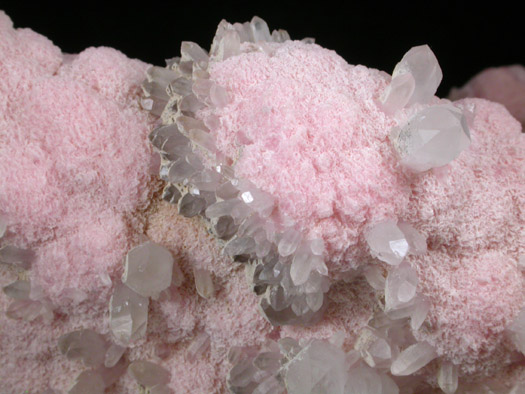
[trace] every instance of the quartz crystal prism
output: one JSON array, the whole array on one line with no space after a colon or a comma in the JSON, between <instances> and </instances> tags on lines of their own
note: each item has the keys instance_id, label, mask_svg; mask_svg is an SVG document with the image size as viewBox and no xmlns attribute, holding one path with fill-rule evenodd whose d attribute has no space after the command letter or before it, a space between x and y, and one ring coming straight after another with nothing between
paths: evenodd
<instances>
[{"instance_id":1,"label":"quartz crystal prism","mask_svg":"<svg viewBox=\"0 0 525 394\"><path fill-rule=\"evenodd\" d=\"M399 265L407 254L409 249L409 245L403 233L396 224L395 220L387 220L377 224L372 228L368 232L365 236L372 256L391 265Z\"/></svg>"},{"instance_id":2,"label":"quartz crystal prism","mask_svg":"<svg viewBox=\"0 0 525 394\"><path fill-rule=\"evenodd\" d=\"M438 371L437 378L438 385L445 394L454 394L458 387L458 369L456 365L449 361L442 361Z\"/></svg>"},{"instance_id":3,"label":"quartz crystal prism","mask_svg":"<svg viewBox=\"0 0 525 394\"><path fill-rule=\"evenodd\" d=\"M192 362L196 360L196 358L201 356L208 351L211 342L209 335L205 332L201 332L195 337L189 346L186 353L188 361Z\"/></svg>"},{"instance_id":4,"label":"quartz crystal prism","mask_svg":"<svg viewBox=\"0 0 525 394\"><path fill-rule=\"evenodd\" d=\"M194 268L194 277L196 289L198 294L202 297L206 299L212 298L215 293L215 289L211 275L211 274L208 270L204 269Z\"/></svg>"},{"instance_id":5,"label":"quartz crystal prism","mask_svg":"<svg viewBox=\"0 0 525 394\"><path fill-rule=\"evenodd\" d=\"M99 373L95 371L88 370L83 372L77 377L75 382L72 388L68 392L68 394L103 394L105 391L105 386L104 381L102 377Z\"/></svg>"},{"instance_id":6,"label":"quartz crystal prism","mask_svg":"<svg viewBox=\"0 0 525 394\"><path fill-rule=\"evenodd\" d=\"M173 185L171 184L167 184L163 190L162 197L163 200L168 202L173 205L177 204L182 195L181 194L179 190Z\"/></svg>"},{"instance_id":7,"label":"quartz crystal prism","mask_svg":"<svg viewBox=\"0 0 525 394\"><path fill-rule=\"evenodd\" d=\"M3 288L3 292L9 297L15 299L24 300L28 300L29 298L31 286L29 281L22 280L18 280L4 287Z\"/></svg>"},{"instance_id":8,"label":"quartz crystal prism","mask_svg":"<svg viewBox=\"0 0 525 394\"><path fill-rule=\"evenodd\" d=\"M163 367L152 362L143 360L138 360L131 363L128 367L128 374L132 377L141 385L147 388L150 388L162 384L169 384L171 375L170 372Z\"/></svg>"},{"instance_id":9,"label":"quartz crystal prism","mask_svg":"<svg viewBox=\"0 0 525 394\"><path fill-rule=\"evenodd\" d=\"M370 265L366 267L364 271L364 275L366 279L370 286L376 290L384 290L386 281L382 267L374 264L375 265Z\"/></svg>"},{"instance_id":10,"label":"quartz crystal prism","mask_svg":"<svg viewBox=\"0 0 525 394\"><path fill-rule=\"evenodd\" d=\"M230 216L221 216L217 221L214 227L216 236L222 240L228 240L232 238L236 234L238 227L234 222L233 218Z\"/></svg>"},{"instance_id":11,"label":"quartz crystal prism","mask_svg":"<svg viewBox=\"0 0 525 394\"><path fill-rule=\"evenodd\" d=\"M148 241L135 247L128 252L125 261L125 269L122 280L131 289L144 297L152 297L156 296L162 291L169 287L171 282L174 260L169 250L160 245Z\"/></svg>"},{"instance_id":12,"label":"quartz crystal prism","mask_svg":"<svg viewBox=\"0 0 525 394\"><path fill-rule=\"evenodd\" d=\"M224 252L227 255L233 257L245 255L250 255L254 250L256 245L254 240L249 237L236 237L232 239L225 245Z\"/></svg>"},{"instance_id":13,"label":"quartz crystal prism","mask_svg":"<svg viewBox=\"0 0 525 394\"><path fill-rule=\"evenodd\" d=\"M382 98L382 107L385 112L390 115L405 107L413 95L415 88L415 79L411 73L406 73L404 74L400 74L395 77L393 77Z\"/></svg>"},{"instance_id":14,"label":"quartz crystal prism","mask_svg":"<svg viewBox=\"0 0 525 394\"><path fill-rule=\"evenodd\" d=\"M507 334L513 343L516 347L521 353L525 354L525 308L520 310L520 311L516 317L513 321L506 329Z\"/></svg>"},{"instance_id":15,"label":"quartz crystal prism","mask_svg":"<svg viewBox=\"0 0 525 394\"><path fill-rule=\"evenodd\" d=\"M391 363L393 355L393 350L386 338L380 335L378 331L366 326L361 333L355 345L355 349L359 351L365 362L372 368L382 368L389 367Z\"/></svg>"},{"instance_id":16,"label":"quartz crystal prism","mask_svg":"<svg viewBox=\"0 0 525 394\"><path fill-rule=\"evenodd\" d=\"M14 265L24 269L29 269L35 257L34 251L24 249L11 245L6 245L0 249L0 263L4 263Z\"/></svg>"},{"instance_id":17,"label":"quartz crystal prism","mask_svg":"<svg viewBox=\"0 0 525 394\"><path fill-rule=\"evenodd\" d=\"M88 329L83 329L66 334L60 337L58 341L58 347L61 353L71 360L77 359L81 359L86 366L91 367L96 367L101 366L104 362L106 351L106 342L99 334L92 330Z\"/></svg>"},{"instance_id":18,"label":"quartz crystal prism","mask_svg":"<svg viewBox=\"0 0 525 394\"><path fill-rule=\"evenodd\" d=\"M40 317L42 317L46 321L52 321L54 316L52 305L45 301L40 301L29 299L15 299L8 307L6 311L6 316L9 318L19 320L32 321Z\"/></svg>"},{"instance_id":19,"label":"quartz crystal prism","mask_svg":"<svg viewBox=\"0 0 525 394\"><path fill-rule=\"evenodd\" d=\"M429 312L430 308L430 303L426 297L418 295L415 303L414 308L410 316L411 320L410 325L413 330L418 330L421 326L425 320Z\"/></svg>"},{"instance_id":20,"label":"quartz crystal prism","mask_svg":"<svg viewBox=\"0 0 525 394\"><path fill-rule=\"evenodd\" d=\"M110 345L105 354L104 361L104 366L108 368L114 367L119 361L126 350L126 347L120 346L115 344L111 344L113 345Z\"/></svg>"},{"instance_id":21,"label":"quartz crystal prism","mask_svg":"<svg viewBox=\"0 0 525 394\"><path fill-rule=\"evenodd\" d=\"M394 128L391 135L391 139L403 165L415 172L421 172L446 165L458 157L462 151L468 148L470 144L470 134L465 117L460 110L449 104L432 106L424 109L415 114L402 128Z\"/></svg>"},{"instance_id":22,"label":"quartz crystal prism","mask_svg":"<svg viewBox=\"0 0 525 394\"><path fill-rule=\"evenodd\" d=\"M397 225L400 230L402 231L409 246L409 252L412 254L421 255L426 253L427 247L426 238L420 233L411 225L405 222L399 222Z\"/></svg>"},{"instance_id":23,"label":"quartz crystal prism","mask_svg":"<svg viewBox=\"0 0 525 394\"><path fill-rule=\"evenodd\" d=\"M417 272L407 263L403 263L390 271L387 277L385 287L385 309L387 312L391 310L397 309L405 305L415 298L418 281Z\"/></svg>"},{"instance_id":24,"label":"quartz crystal prism","mask_svg":"<svg viewBox=\"0 0 525 394\"><path fill-rule=\"evenodd\" d=\"M270 31L266 22L261 18L256 16L252 18L250 25L252 29L252 33L254 42L263 42L272 41Z\"/></svg>"},{"instance_id":25,"label":"quartz crystal prism","mask_svg":"<svg viewBox=\"0 0 525 394\"><path fill-rule=\"evenodd\" d=\"M124 284L119 283L115 287L114 292L110 300L110 304L109 308L110 314L110 328L114 336L120 345L126 345L141 338L145 335L147 326L149 300L132 290Z\"/></svg>"},{"instance_id":26,"label":"quartz crystal prism","mask_svg":"<svg viewBox=\"0 0 525 394\"><path fill-rule=\"evenodd\" d=\"M392 375L397 376L405 376L410 375L422 368L437 357L437 354L434 348L426 342L420 342L410 346L401 352L397 358L395 359L390 368Z\"/></svg>"},{"instance_id":27,"label":"quartz crystal prism","mask_svg":"<svg viewBox=\"0 0 525 394\"><path fill-rule=\"evenodd\" d=\"M179 212L182 216L189 217L193 217L203 212L206 208L206 200L198 195L194 195L187 193L180 199L178 209L179 207Z\"/></svg>"},{"instance_id":28,"label":"quartz crystal prism","mask_svg":"<svg viewBox=\"0 0 525 394\"><path fill-rule=\"evenodd\" d=\"M415 83L415 87L407 105L411 105L415 103L427 104L434 95L442 79L443 74L435 55L427 45L420 45L412 48L405 54L400 62L396 66L391 77L394 79L404 74L410 73L414 79Z\"/></svg>"},{"instance_id":29,"label":"quartz crystal prism","mask_svg":"<svg viewBox=\"0 0 525 394\"><path fill-rule=\"evenodd\" d=\"M209 58L208 53L197 44L193 42L183 41L181 44L181 51L182 61L190 60L197 64L200 69L205 70L208 68L208 64Z\"/></svg>"},{"instance_id":30,"label":"quartz crystal prism","mask_svg":"<svg viewBox=\"0 0 525 394\"><path fill-rule=\"evenodd\" d=\"M282 43L286 41L291 39L289 34L286 30L280 29L276 30L273 30L272 33L272 39L273 41L278 43Z\"/></svg>"},{"instance_id":31,"label":"quartz crystal prism","mask_svg":"<svg viewBox=\"0 0 525 394\"><path fill-rule=\"evenodd\" d=\"M301 233L292 228L290 228L283 232L280 238L278 245L278 250L280 255L284 257L290 256L295 252L299 245L302 237Z\"/></svg>"},{"instance_id":32,"label":"quartz crystal prism","mask_svg":"<svg viewBox=\"0 0 525 394\"><path fill-rule=\"evenodd\" d=\"M312 263L313 259L318 256L313 255L307 247L300 247L296 252L293 258L292 263L290 269L290 275L293 283L297 286L304 284L308 279L310 275L312 268Z\"/></svg>"}]
</instances>

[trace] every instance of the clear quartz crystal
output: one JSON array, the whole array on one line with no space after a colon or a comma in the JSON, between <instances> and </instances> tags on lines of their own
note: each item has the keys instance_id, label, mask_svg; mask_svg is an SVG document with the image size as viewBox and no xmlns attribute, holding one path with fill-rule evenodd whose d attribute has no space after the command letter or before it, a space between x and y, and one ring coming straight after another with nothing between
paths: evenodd
<instances>
[{"instance_id":1,"label":"clear quartz crystal","mask_svg":"<svg viewBox=\"0 0 525 394\"><path fill-rule=\"evenodd\" d=\"M58 341L58 347L61 353L71 360L77 359L81 359L86 366L91 367L96 367L101 366L104 362L106 351L106 343L103 337L94 331L89 329L83 329L66 334L60 337Z\"/></svg>"},{"instance_id":2,"label":"clear quartz crystal","mask_svg":"<svg viewBox=\"0 0 525 394\"><path fill-rule=\"evenodd\" d=\"M29 250L24 249L11 245L6 245L0 249L0 263L4 263L8 264L15 265L24 269L29 269L35 257L34 252Z\"/></svg>"},{"instance_id":3,"label":"clear quartz crystal","mask_svg":"<svg viewBox=\"0 0 525 394\"><path fill-rule=\"evenodd\" d=\"M418 330L421 326L425 320L429 312L430 308L430 303L426 297L418 295L413 311L410 317L411 318L410 325L413 330Z\"/></svg>"},{"instance_id":4,"label":"clear quartz crystal","mask_svg":"<svg viewBox=\"0 0 525 394\"><path fill-rule=\"evenodd\" d=\"M418 281L417 273L408 263L404 263L390 271L387 277L385 285L385 310L388 311L397 309L405 305L415 298Z\"/></svg>"},{"instance_id":5,"label":"clear quartz crystal","mask_svg":"<svg viewBox=\"0 0 525 394\"><path fill-rule=\"evenodd\" d=\"M290 269L290 275L293 282L296 286L304 284L308 279L310 275L312 268L312 262L315 257L311 252L309 248L302 245L296 252L293 258L292 263Z\"/></svg>"},{"instance_id":6,"label":"clear quartz crystal","mask_svg":"<svg viewBox=\"0 0 525 394\"><path fill-rule=\"evenodd\" d=\"M280 255L284 257L290 256L295 252L299 245L302 237L301 233L297 231L293 228L290 228L283 232L278 245L278 250Z\"/></svg>"},{"instance_id":7,"label":"clear quartz crystal","mask_svg":"<svg viewBox=\"0 0 525 394\"><path fill-rule=\"evenodd\" d=\"M392 78L391 82L386 89L382 98L382 108L387 114L391 115L406 106L413 94L415 89L415 79L411 73L405 73Z\"/></svg>"},{"instance_id":8,"label":"clear quartz crystal","mask_svg":"<svg viewBox=\"0 0 525 394\"><path fill-rule=\"evenodd\" d=\"M196 195L190 193L186 193L179 202L179 212L182 216L189 217L193 217L199 214L206 209L206 200Z\"/></svg>"},{"instance_id":9,"label":"clear quartz crystal","mask_svg":"<svg viewBox=\"0 0 525 394\"><path fill-rule=\"evenodd\" d=\"M382 267L374 264L369 266L365 268L364 275L366 279L370 286L376 290L383 290L385 287L386 279L384 275Z\"/></svg>"},{"instance_id":10,"label":"clear quartz crystal","mask_svg":"<svg viewBox=\"0 0 525 394\"><path fill-rule=\"evenodd\" d=\"M396 66L391 77L394 79L404 74L410 73L414 79L415 83L415 87L411 96L406 105L411 105L415 103L427 104L434 95L442 79L443 74L435 55L427 45L420 45L412 48L405 54L400 62Z\"/></svg>"},{"instance_id":11,"label":"clear quartz crystal","mask_svg":"<svg viewBox=\"0 0 525 394\"><path fill-rule=\"evenodd\" d=\"M403 127L394 129L391 135L391 139L403 165L416 172L421 172L446 165L458 157L462 151L468 148L470 144L470 134L465 116L459 109L449 104L431 106L424 109L415 114Z\"/></svg>"},{"instance_id":12,"label":"clear quartz crystal","mask_svg":"<svg viewBox=\"0 0 525 394\"><path fill-rule=\"evenodd\" d=\"M439 368L437 376L438 385L445 394L454 394L458 387L458 367L451 362L443 359Z\"/></svg>"},{"instance_id":13,"label":"clear quartz crystal","mask_svg":"<svg viewBox=\"0 0 525 394\"><path fill-rule=\"evenodd\" d=\"M114 367L119 361L126 350L126 347L120 346L116 344L111 344L107 350L105 354L104 362L104 366L108 368Z\"/></svg>"},{"instance_id":14,"label":"clear quartz crystal","mask_svg":"<svg viewBox=\"0 0 525 394\"><path fill-rule=\"evenodd\" d=\"M396 224L395 220L387 220L377 224L366 234L366 240L370 249L372 256L391 265L399 265L407 254L409 249L409 245L403 233Z\"/></svg>"},{"instance_id":15,"label":"clear quartz crystal","mask_svg":"<svg viewBox=\"0 0 525 394\"><path fill-rule=\"evenodd\" d=\"M196 289L198 294L202 297L206 299L212 298L215 293L215 289L211 275L211 274L208 270L204 269L194 268L194 277Z\"/></svg>"},{"instance_id":16,"label":"clear quartz crystal","mask_svg":"<svg viewBox=\"0 0 525 394\"><path fill-rule=\"evenodd\" d=\"M437 357L437 354L434 348L426 342L420 342L410 346L401 352L397 358L395 359L390 368L392 375L397 376L405 376L410 375L422 368Z\"/></svg>"},{"instance_id":17,"label":"clear quartz crystal","mask_svg":"<svg viewBox=\"0 0 525 394\"><path fill-rule=\"evenodd\" d=\"M399 389L396 384L391 378L375 369L359 363L351 368L348 374L345 390L345 394L399 394Z\"/></svg>"},{"instance_id":18,"label":"clear quartz crystal","mask_svg":"<svg viewBox=\"0 0 525 394\"><path fill-rule=\"evenodd\" d=\"M209 58L208 53L197 44L193 42L183 41L181 44L181 55L183 61L190 60L197 64L199 68L203 70L207 69L208 65Z\"/></svg>"},{"instance_id":19,"label":"clear quartz crystal","mask_svg":"<svg viewBox=\"0 0 525 394\"><path fill-rule=\"evenodd\" d=\"M88 370L83 372L77 377L75 382L72 388L68 392L68 394L104 394L106 386L102 377L97 371Z\"/></svg>"},{"instance_id":20,"label":"clear quartz crystal","mask_svg":"<svg viewBox=\"0 0 525 394\"><path fill-rule=\"evenodd\" d=\"M143 337L146 333L148 316L148 308L149 302L148 298L142 296L123 284L120 283L116 285L113 295L110 300L110 328L117 341L122 345L126 345Z\"/></svg>"},{"instance_id":21,"label":"clear quartz crystal","mask_svg":"<svg viewBox=\"0 0 525 394\"><path fill-rule=\"evenodd\" d=\"M53 320L54 315L52 305L45 301L40 301L29 299L15 299L8 307L6 311L6 316L9 318L19 320L32 321L40 317L49 322Z\"/></svg>"},{"instance_id":22,"label":"clear quartz crystal","mask_svg":"<svg viewBox=\"0 0 525 394\"><path fill-rule=\"evenodd\" d=\"M7 227L7 221L4 215L0 214L0 238L1 238L5 235Z\"/></svg>"},{"instance_id":23,"label":"clear quartz crystal","mask_svg":"<svg viewBox=\"0 0 525 394\"><path fill-rule=\"evenodd\" d=\"M171 282L174 260L169 250L160 245L148 241L135 247L128 252L125 261L125 269L122 280L128 287L144 297L155 297L162 291L169 287Z\"/></svg>"},{"instance_id":24,"label":"clear quartz crystal","mask_svg":"<svg viewBox=\"0 0 525 394\"><path fill-rule=\"evenodd\" d=\"M397 225L398 227L404 234L409 246L409 252L412 254L421 255L426 253L427 247L426 238L420 233L411 225L405 222L399 222Z\"/></svg>"},{"instance_id":25,"label":"clear quartz crystal","mask_svg":"<svg viewBox=\"0 0 525 394\"><path fill-rule=\"evenodd\" d=\"M205 332L201 332L195 337L189 346L187 350L187 357L190 362L195 361L197 357L200 357L206 353L210 346L211 341L209 335Z\"/></svg>"},{"instance_id":26,"label":"clear quartz crystal","mask_svg":"<svg viewBox=\"0 0 525 394\"><path fill-rule=\"evenodd\" d=\"M22 280L18 280L4 287L3 288L3 292L9 297L14 299L27 300L29 299L30 292L31 286L29 281Z\"/></svg>"},{"instance_id":27,"label":"clear quartz crystal","mask_svg":"<svg viewBox=\"0 0 525 394\"><path fill-rule=\"evenodd\" d=\"M163 367L159 365L149 361L142 360L138 360L131 363L128 368L128 374L132 377L141 385L150 388L162 384L169 384L171 376L170 372Z\"/></svg>"}]
</instances>

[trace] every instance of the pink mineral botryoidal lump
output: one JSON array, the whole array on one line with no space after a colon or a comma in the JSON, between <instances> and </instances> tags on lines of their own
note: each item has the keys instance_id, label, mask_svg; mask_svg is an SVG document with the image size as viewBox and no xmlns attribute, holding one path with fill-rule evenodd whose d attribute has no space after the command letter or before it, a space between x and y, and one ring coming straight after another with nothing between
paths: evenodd
<instances>
[{"instance_id":1,"label":"pink mineral botryoidal lump","mask_svg":"<svg viewBox=\"0 0 525 394\"><path fill-rule=\"evenodd\" d=\"M508 66L489 68L480 72L468 81L463 87L452 89L449 96L452 100L456 100L467 97L475 97L482 98L503 104L514 117L522 123L522 126L525 125L525 67L521 65Z\"/></svg>"}]
</instances>

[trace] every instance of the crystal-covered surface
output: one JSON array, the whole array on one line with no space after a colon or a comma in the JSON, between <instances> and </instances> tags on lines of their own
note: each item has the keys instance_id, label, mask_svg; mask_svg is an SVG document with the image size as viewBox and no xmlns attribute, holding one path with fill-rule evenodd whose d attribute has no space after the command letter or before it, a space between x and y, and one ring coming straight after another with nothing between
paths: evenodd
<instances>
[{"instance_id":1,"label":"crystal-covered surface","mask_svg":"<svg viewBox=\"0 0 525 394\"><path fill-rule=\"evenodd\" d=\"M103 394L105 391L105 385L104 381L102 377L97 371L87 370L78 375L74 384L67 394Z\"/></svg>"},{"instance_id":2,"label":"crystal-covered surface","mask_svg":"<svg viewBox=\"0 0 525 394\"><path fill-rule=\"evenodd\" d=\"M196 268L192 271L194 271L194 277L196 289L198 294L202 297L207 299L213 297L215 293L215 289L212 277L210 271L203 269Z\"/></svg>"},{"instance_id":3,"label":"crystal-covered surface","mask_svg":"<svg viewBox=\"0 0 525 394\"><path fill-rule=\"evenodd\" d=\"M205 332L201 332L194 338L188 348L186 353L188 361L193 362L196 358L201 356L207 352L209 348L211 343L209 335Z\"/></svg>"},{"instance_id":4,"label":"crystal-covered surface","mask_svg":"<svg viewBox=\"0 0 525 394\"><path fill-rule=\"evenodd\" d=\"M369 230L366 236L366 240L370 249L372 256L376 257L380 260L392 265L398 265L401 263L408 252L409 246L405 236L393 220L387 220L377 224Z\"/></svg>"},{"instance_id":5,"label":"crystal-covered surface","mask_svg":"<svg viewBox=\"0 0 525 394\"><path fill-rule=\"evenodd\" d=\"M58 341L58 347L61 353L71 360L77 359L81 359L86 366L91 367L97 367L103 365L104 363L107 345L103 337L93 330L87 329L82 329L61 336Z\"/></svg>"},{"instance_id":6,"label":"crystal-covered surface","mask_svg":"<svg viewBox=\"0 0 525 394\"><path fill-rule=\"evenodd\" d=\"M159 385L168 384L171 376L170 372L163 367L159 365L149 361L143 360L138 360L131 363L128 368L128 374L132 377L141 385L150 388Z\"/></svg>"},{"instance_id":7,"label":"crystal-covered surface","mask_svg":"<svg viewBox=\"0 0 525 394\"><path fill-rule=\"evenodd\" d=\"M396 66L391 77L395 79L404 74L410 73L414 79L415 85L413 92L406 105L411 105L415 103L427 104L436 92L443 75L437 59L431 49L425 44L420 46L412 47L403 57L401 61Z\"/></svg>"},{"instance_id":8,"label":"crystal-covered surface","mask_svg":"<svg viewBox=\"0 0 525 394\"><path fill-rule=\"evenodd\" d=\"M456 365L449 361L441 361L441 364L438 370L437 379L438 384L441 390L446 394L454 394L458 387L458 369Z\"/></svg>"},{"instance_id":9,"label":"crystal-covered surface","mask_svg":"<svg viewBox=\"0 0 525 394\"><path fill-rule=\"evenodd\" d=\"M146 332L148 316L148 308L149 302L148 298L142 296L132 290L124 284L118 283L115 287L113 294L110 300L109 313L110 311L110 328L116 340L122 345L127 345L131 342L136 340L144 336Z\"/></svg>"},{"instance_id":10,"label":"crystal-covered surface","mask_svg":"<svg viewBox=\"0 0 525 394\"><path fill-rule=\"evenodd\" d=\"M0 250L0 263L12 264L24 269L30 269L32 263L35 257L35 255L33 251L21 248L11 245L4 245Z\"/></svg>"},{"instance_id":11,"label":"crystal-covered surface","mask_svg":"<svg viewBox=\"0 0 525 394\"><path fill-rule=\"evenodd\" d=\"M18 280L8 285L3 287L3 292L9 297L15 299L25 300L29 299L30 291L31 289L30 282L25 280Z\"/></svg>"},{"instance_id":12,"label":"crystal-covered surface","mask_svg":"<svg viewBox=\"0 0 525 394\"><path fill-rule=\"evenodd\" d=\"M446 165L458 157L462 151L468 148L470 144L470 132L464 115L459 109L449 104L432 106L424 109L415 114L404 126L394 129L390 137L403 165L416 172L421 172Z\"/></svg>"},{"instance_id":13,"label":"crystal-covered surface","mask_svg":"<svg viewBox=\"0 0 525 394\"><path fill-rule=\"evenodd\" d=\"M169 250L162 246L149 241L135 247L128 252L125 261L125 269L122 280L128 287L144 297L154 297L170 286L172 278L172 272L174 260Z\"/></svg>"},{"instance_id":14,"label":"crystal-covered surface","mask_svg":"<svg viewBox=\"0 0 525 394\"><path fill-rule=\"evenodd\" d=\"M393 376L405 376L410 375L422 368L437 357L437 354L434 348L426 342L418 342L402 351L392 364L390 369Z\"/></svg>"}]
</instances>

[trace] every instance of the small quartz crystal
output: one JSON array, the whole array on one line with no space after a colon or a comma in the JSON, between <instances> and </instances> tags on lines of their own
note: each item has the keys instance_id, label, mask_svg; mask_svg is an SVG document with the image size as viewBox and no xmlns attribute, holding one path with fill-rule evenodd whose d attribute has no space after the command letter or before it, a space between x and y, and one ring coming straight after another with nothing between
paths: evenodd
<instances>
[{"instance_id":1,"label":"small quartz crystal","mask_svg":"<svg viewBox=\"0 0 525 394\"><path fill-rule=\"evenodd\" d=\"M194 273L195 284L197 292L200 296L206 299L213 297L215 293L215 289L211 275L211 274L208 270L195 268Z\"/></svg>"},{"instance_id":2,"label":"small quartz crystal","mask_svg":"<svg viewBox=\"0 0 525 394\"><path fill-rule=\"evenodd\" d=\"M105 391L105 385L104 381L102 377L97 371L88 370L83 372L77 377L75 382L72 388L68 392L68 394L103 394Z\"/></svg>"},{"instance_id":3,"label":"small quartz crystal","mask_svg":"<svg viewBox=\"0 0 525 394\"><path fill-rule=\"evenodd\" d=\"M410 375L417 371L426 365L438 356L434 348L426 342L420 342L410 346L401 352L391 365L391 373L395 376L405 376Z\"/></svg>"},{"instance_id":4,"label":"small quartz crystal","mask_svg":"<svg viewBox=\"0 0 525 394\"><path fill-rule=\"evenodd\" d=\"M399 265L407 254L409 249L409 245L404 234L399 228L394 220L388 220L377 224L366 234L366 240L370 249L372 256L376 257L380 260L392 265Z\"/></svg>"},{"instance_id":5,"label":"small quartz crystal","mask_svg":"<svg viewBox=\"0 0 525 394\"><path fill-rule=\"evenodd\" d=\"M391 137L394 147L399 155L403 165L416 172L421 172L446 165L458 157L462 151L468 148L470 144L470 134L465 116L459 109L449 104L432 106L418 112L403 126L392 131Z\"/></svg>"},{"instance_id":6,"label":"small quartz crystal","mask_svg":"<svg viewBox=\"0 0 525 394\"><path fill-rule=\"evenodd\" d=\"M124 274L122 280L128 287L144 297L152 297L156 296L162 291L169 287L171 283L174 260L169 250L160 245L149 241L137 246L129 251L126 257Z\"/></svg>"},{"instance_id":7,"label":"small quartz crystal","mask_svg":"<svg viewBox=\"0 0 525 394\"><path fill-rule=\"evenodd\" d=\"M415 88L415 79L411 73L406 73L393 77L382 98L382 109L391 116L393 114L407 105L413 95Z\"/></svg>"},{"instance_id":8,"label":"small quartz crystal","mask_svg":"<svg viewBox=\"0 0 525 394\"><path fill-rule=\"evenodd\" d=\"M11 245L6 245L0 249L0 263L12 264L24 269L29 269L35 257L34 252L29 250L24 249Z\"/></svg>"},{"instance_id":9,"label":"small quartz crystal","mask_svg":"<svg viewBox=\"0 0 525 394\"><path fill-rule=\"evenodd\" d=\"M194 362L196 358L201 356L206 353L210 346L210 339L209 335L205 332L201 332L195 337L189 346L187 350L187 357L190 362Z\"/></svg>"},{"instance_id":10,"label":"small quartz crystal","mask_svg":"<svg viewBox=\"0 0 525 394\"><path fill-rule=\"evenodd\" d=\"M104 362L106 351L106 342L99 334L92 330L88 329L83 329L66 334L60 337L58 341L58 347L61 353L71 360L77 359L81 359L86 366L93 367L101 366Z\"/></svg>"},{"instance_id":11,"label":"small quartz crystal","mask_svg":"<svg viewBox=\"0 0 525 394\"><path fill-rule=\"evenodd\" d=\"M416 295L416 291L418 282L417 272L406 262L390 271L387 277L385 285L385 310L388 311L400 308L413 300Z\"/></svg>"},{"instance_id":12,"label":"small quartz crystal","mask_svg":"<svg viewBox=\"0 0 525 394\"><path fill-rule=\"evenodd\" d=\"M179 212L182 216L189 217L193 217L203 212L206 208L206 200L198 195L194 195L190 193L186 193L179 202Z\"/></svg>"},{"instance_id":13,"label":"small quartz crystal","mask_svg":"<svg viewBox=\"0 0 525 394\"><path fill-rule=\"evenodd\" d=\"M121 346L114 344L112 344L107 350L105 354L104 362L104 366L108 368L114 367L119 361L126 350L126 347Z\"/></svg>"},{"instance_id":14,"label":"small quartz crystal","mask_svg":"<svg viewBox=\"0 0 525 394\"><path fill-rule=\"evenodd\" d=\"M164 384L165 385L169 383L171 375L169 371L162 367L152 362L143 360L138 360L131 363L128 368L128 374L136 380L140 385L150 388L160 385Z\"/></svg>"},{"instance_id":15,"label":"small quartz crystal","mask_svg":"<svg viewBox=\"0 0 525 394\"><path fill-rule=\"evenodd\" d=\"M31 287L29 281L22 280L18 280L4 287L3 288L3 292L9 297L14 299L27 300L29 299L30 291Z\"/></svg>"},{"instance_id":16,"label":"small quartz crystal","mask_svg":"<svg viewBox=\"0 0 525 394\"><path fill-rule=\"evenodd\" d=\"M301 241L302 236L301 233L292 228L288 228L282 235L279 242L278 247L279 254L284 257L292 255L298 247Z\"/></svg>"},{"instance_id":17,"label":"small quartz crystal","mask_svg":"<svg viewBox=\"0 0 525 394\"><path fill-rule=\"evenodd\" d=\"M458 387L458 369L456 365L449 361L444 360L441 364L438 371L437 378L438 384L441 389L446 394L454 394Z\"/></svg>"},{"instance_id":18,"label":"small quartz crystal","mask_svg":"<svg viewBox=\"0 0 525 394\"><path fill-rule=\"evenodd\" d=\"M405 222L399 222L397 225L398 227L404 234L409 246L409 253L419 255L425 254L427 250L426 238L420 233L411 225Z\"/></svg>"},{"instance_id":19,"label":"small quartz crystal","mask_svg":"<svg viewBox=\"0 0 525 394\"><path fill-rule=\"evenodd\" d=\"M110 300L110 328L114 336L121 345L126 345L144 336L146 332L147 324L149 299L135 292L125 285L120 283L116 285L113 295Z\"/></svg>"},{"instance_id":20,"label":"small quartz crystal","mask_svg":"<svg viewBox=\"0 0 525 394\"><path fill-rule=\"evenodd\" d=\"M41 317L46 321L52 321L54 316L52 305L48 302L29 299L15 299L8 307L6 311L6 316L9 318L19 320L32 321L40 317Z\"/></svg>"}]
</instances>

